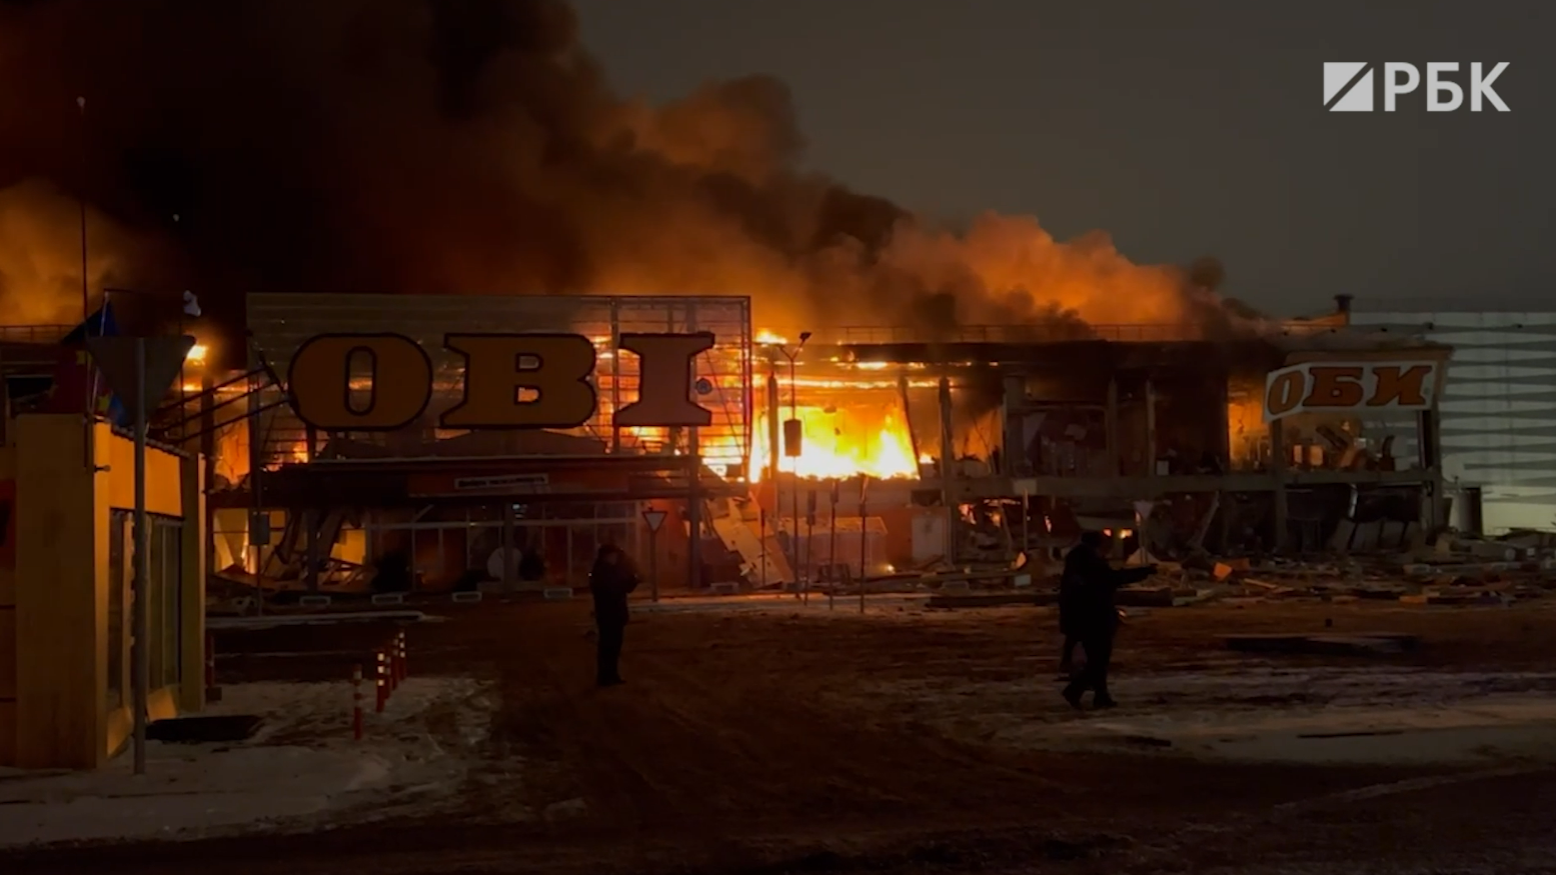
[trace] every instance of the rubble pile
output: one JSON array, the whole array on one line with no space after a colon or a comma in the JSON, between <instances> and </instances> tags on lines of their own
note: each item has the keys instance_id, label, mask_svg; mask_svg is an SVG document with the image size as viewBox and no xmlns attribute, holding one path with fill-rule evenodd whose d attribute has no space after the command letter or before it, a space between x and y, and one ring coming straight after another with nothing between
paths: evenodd
<instances>
[{"instance_id":1,"label":"rubble pile","mask_svg":"<svg viewBox=\"0 0 1556 875\"><path fill-rule=\"evenodd\" d=\"M1149 591L1171 591L1174 605L1214 600L1250 603L1275 600L1319 600L1333 602L1380 600L1422 605L1450 605L1503 604L1542 597L1556 589L1556 534L1525 530L1490 540L1445 532L1430 543L1416 537L1416 545L1391 553L1346 552L1317 558L1213 559L1205 557L1180 563L1159 563L1161 573L1138 589Z\"/></svg>"},{"instance_id":2,"label":"rubble pile","mask_svg":"<svg viewBox=\"0 0 1556 875\"><path fill-rule=\"evenodd\" d=\"M1337 552L1315 557L1217 558L1203 554L1177 562L1157 561L1158 573L1143 583L1119 590L1117 603L1125 607L1173 607L1207 603L1252 604L1275 601L1317 601L1337 603L1377 600L1416 605L1507 605L1556 593L1556 533L1521 531L1495 538L1482 538L1444 532L1431 541L1418 536L1395 552ZM970 592L966 582L938 586L926 579L921 585L937 591L933 604L948 607L1054 601L1059 569L1049 564L1028 577L1036 592L1018 593Z\"/></svg>"}]
</instances>

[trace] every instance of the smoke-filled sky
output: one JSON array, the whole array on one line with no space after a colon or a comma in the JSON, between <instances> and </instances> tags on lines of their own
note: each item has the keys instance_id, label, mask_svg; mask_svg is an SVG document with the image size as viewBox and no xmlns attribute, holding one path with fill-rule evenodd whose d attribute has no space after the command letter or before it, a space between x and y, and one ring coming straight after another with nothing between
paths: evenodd
<instances>
[{"instance_id":1,"label":"smoke-filled sky","mask_svg":"<svg viewBox=\"0 0 1556 875\"><path fill-rule=\"evenodd\" d=\"M1548 245L1550 204L1556 200L1556 61L1549 49L1556 5L1525 0L1318 0L1254 3L1239 0L696 0L577 0L585 40L622 85L661 98L708 77L755 69L788 81L810 146L806 159L851 183L917 208L970 217L982 209L1033 215L1061 239L1100 227L1124 253L1141 262L1172 262L1212 253L1226 265L1227 292L1284 315L1322 310L1336 291L1357 294L1359 307L1386 299L1459 307L1550 308L1556 249ZM1324 113L1321 102L1321 63L1335 60L1461 63L1460 84L1471 61L1512 63L1496 85L1512 113L1425 113L1422 92L1402 97L1395 113Z\"/></svg>"},{"instance_id":2,"label":"smoke-filled sky","mask_svg":"<svg viewBox=\"0 0 1556 875\"><path fill-rule=\"evenodd\" d=\"M1398 50L1414 61L1464 55L1463 44L1344 40L1348 11L1323 40L1281 20L1145 12L1023 2L583 0L584 27L562 0L4 0L0 7L0 298L14 323L65 320L80 313L79 197L88 201L89 286L196 290L207 307L232 322L245 292L297 290L454 293L749 293L763 324L1011 322L1053 319L1197 326L1228 321L1215 287L1285 311L1321 308L1334 291L1464 291L1470 282L1521 288L1549 266L1536 218L1510 212L1542 199L1550 182L1513 175L1536 164L1515 131L1544 145L1532 54L1518 55L1501 91L1520 112L1503 116L1335 116L1318 108L1319 61ZM1411 31L1418 3L1390 24ZM1517 54L1493 44L1474 58Z\"/></svg>"},{"instance_id":3,"label":"smoke-filled sky","mask_svg":"<svg viewBox=\"0 0 1556 875\"><path fill-rule=\"evenodd\" d=\"M804 161L807 139L786 84L761 74L702 79L652 105L620 97L641 88L611 83L582 45L572 8L558 0L33 0L0 5L0 75L9 84L0 103L0 290L15 322L61 320L81 312L77 197L87 200L91 287L192 288L218 315L234 316L242 293L256 290L546 294L585 293L749 293L762 324L996 323L1064 318L1099 323L1204 324L1219 317L1214 263L1196 271L1130 264L1100 232L1061 245L1028 215L978 215L955 229L839 181Z\"/></svg>"}]
</instances>

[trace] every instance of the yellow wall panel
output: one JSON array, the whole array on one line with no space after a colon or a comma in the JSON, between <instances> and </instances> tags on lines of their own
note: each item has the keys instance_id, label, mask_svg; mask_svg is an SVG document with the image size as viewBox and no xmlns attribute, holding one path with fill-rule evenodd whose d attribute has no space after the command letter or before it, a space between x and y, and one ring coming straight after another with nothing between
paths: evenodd
<instances>
[{"instance_id":1,"label":"yellow wall panel","mask_svg":"<svg viewBox=\"0 0 1556 875\"><path fill-rule=\"evenodd\" d=\"M0 702L15 700L16 692L16 671L17 667L16 634L16 611L9 607L0 607Z\"/></svg>"},{"instance_id":2,"label":"yellow wall panel","mask_svg":"<svg viewBox=\"0 0 1556 875\"><path fill-rule=\"evenodd\" d=\"M109 508L130 509L134 507L134 442L117 435L107 424L99 424L95 448L99 466L107 466L109 470L100 473L104 503ZM146 506L149 513L175 517L182 516L183 498L179 480L180 457L154 447L148 447L146 455ZM79 418L74 427L80 431Z\"/></svg>"},{"instance_id":3,"label":"yellow wall panel","mask_svg":"<svg viewBox=\"0 0 1556 875\"><path fill-rule=\"evenodd\" d=\"M0 607L14 605L16 593L15 570L15 555L17 531L15 517L15 450L11 447L0 447L0 489L4 494L0 496L0 504L9 504L3 510L6 515L3 520L4 526L0 531Z\"/></svg>"},{"instance_id":4,"label":"yellow wall panel","mask_svg":"<svg viewBox=\"0 0 1556 875\"><path fill-rule=\"evenodd\" d=\"M17 535L16 555L17 685L16 758L19 766L93 768L99 764L104 731L105 617L105 587L98 579L106 576L106 520L96 521L93 479L86 468L86 434L80 416L21 416L15 420Z\"/></svg>"},{"instance_id":5,"label":"yellow wall panel","mask_svg":"<svg viewBox=\"0 0 1556 875\"><path fill-rule=\"evenodd\" d=\"M0 766L16 766L15 734L16 722L16 706L14 702L0 702Z\"/></svg>"}]
</instances>

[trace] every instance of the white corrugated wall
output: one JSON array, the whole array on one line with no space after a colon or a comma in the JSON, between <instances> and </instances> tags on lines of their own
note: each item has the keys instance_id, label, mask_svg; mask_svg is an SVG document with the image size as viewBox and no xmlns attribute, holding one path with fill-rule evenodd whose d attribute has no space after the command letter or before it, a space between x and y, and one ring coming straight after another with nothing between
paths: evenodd
<instances>
[{"instance_id":1,"label":"white corrugated wall","mask_svg":"<svg viewBox=\"0 0 1556 875\"><path fill-rule=\"evenodd\" d=\"M1489 534L1516 528L1556 528L1556 312L1352 312L1352 324L1420 332L1429 339L1455 348L1440 406L1444 473L1451 485L1481 487L1483 526ZM1396 455L1415 455L1414 437L1398 448Z\"/></svg>"}]
</instances>

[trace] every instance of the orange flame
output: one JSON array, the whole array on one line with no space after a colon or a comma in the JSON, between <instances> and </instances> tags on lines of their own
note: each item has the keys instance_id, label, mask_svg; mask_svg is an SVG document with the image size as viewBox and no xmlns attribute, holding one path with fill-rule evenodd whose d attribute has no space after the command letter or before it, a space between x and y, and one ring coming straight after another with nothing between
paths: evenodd
<instances>
[{"instance_id":1,"label":"orange flame","mask_svg":"<svg viewBox=\"0 0 1556 875\"><path fill-rule=\"evenodd\" d=\"M1238 470L1255 468L1268 440L1269 431L1263 420L1263 408L1262 397L1250 396L1230 398L1227 405L1228 441L1232 467Z\"/></svg>"},{"instance_id":2,"label":"orange flame","mask_svg":"<svg viewBox=\"0 0 1556 875\"><path fill-rule=\"evenodd\" d=\"M898 410L861 405L844 409L809 406L798 406L796 413L802 425L801 455L797 458L780 455L779 470L807 478L847 478L864 474L879 479L918 477L918 465L914 458L912 440L903 417ZM770 460L769 412L757 411L753 439L752 482L760 482L763 466ZM787 407L782 418L789 418Z\"/></svg>"}]
</instances>

